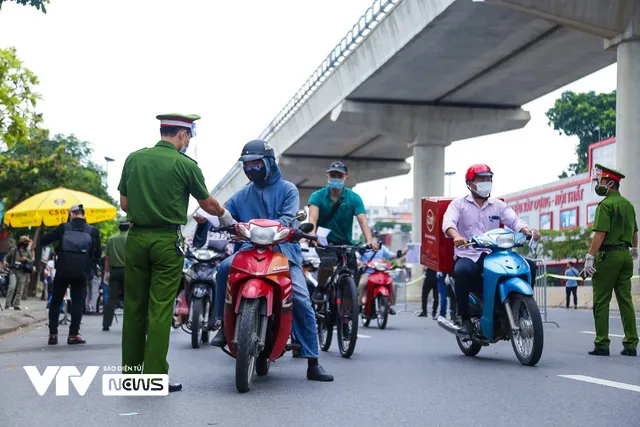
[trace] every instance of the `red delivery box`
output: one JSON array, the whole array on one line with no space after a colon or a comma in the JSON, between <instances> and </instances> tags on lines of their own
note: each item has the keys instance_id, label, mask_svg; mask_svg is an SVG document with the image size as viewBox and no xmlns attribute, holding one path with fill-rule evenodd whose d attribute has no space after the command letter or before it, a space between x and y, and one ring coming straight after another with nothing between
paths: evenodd
<instances>
[{"instance_id":1,"label":"red delivery box","mask_svg":"<svg viewBox=\"0 0 640 427\"><path fill-rule=\"evenodd\" d=\"M421 250L420 258L421 264L429 269L445 273L449 273L453 271L454 261L454 250L453 239L446 237L442 230L442 223L444 214L447 208L453 199L452 198L430 197L422 199L422 217Z\"/></svg>"}]
</instances>

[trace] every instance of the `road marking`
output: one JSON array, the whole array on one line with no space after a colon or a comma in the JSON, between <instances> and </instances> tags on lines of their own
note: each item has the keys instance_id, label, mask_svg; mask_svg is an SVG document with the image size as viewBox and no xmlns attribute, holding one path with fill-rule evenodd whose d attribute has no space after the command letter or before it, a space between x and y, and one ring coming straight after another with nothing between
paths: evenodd
<instances>
[{"instance_id":1,"label":"road marking","mask_svg":"<svg viewBox=\"0 0 640 427\"><path fill-rule=\"evenodd\" d=\"M610 318L615 319L621 319L621 317L619 316L612 316L614 315L610 316ZM635 318L637 319L635 320L640 321L640 318L638 317Z\"/></svg>"},{"instance_id":2,"label":"road marking","mask_svg":"<svg viewBox=\"0 0 640 427\"><path fill-rule=\"evenodd\" d=\"M640 386L623 383L614 381L606 380L588 376L578 375L557 375L560 377L601 385L632 391L636 392L640 392Z\"/></svg>"},{"instance_id":3,"label":"road marking","mask_svg":"<svg viewBox=\"0 0 640 427\"><path fill-rule=\"evenodd\" d=\"M365 335L357 334L357 337L360 338L372 338L371 336ZM337 330L334 329L333 332L333 334L337 334Z\"/></svg>"},{"instance_id":4,"label":"road marking","mask_svg":"<svg viewBox=\"0 0 640 427\"><path fill-rule=\"evenodd\" d=\"M592 331L579 331L584 334L596 335L596 333ZM614 334L609 334L610 337L613 337L624 338L624 335Z\"/></svg>"}]
</instances>

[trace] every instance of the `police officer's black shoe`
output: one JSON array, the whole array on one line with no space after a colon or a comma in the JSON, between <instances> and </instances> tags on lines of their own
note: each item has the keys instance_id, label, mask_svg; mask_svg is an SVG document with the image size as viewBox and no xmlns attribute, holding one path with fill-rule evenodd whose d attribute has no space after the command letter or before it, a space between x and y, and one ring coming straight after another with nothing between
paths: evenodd
<instances>
[{"instance_id":1,"label":"police officer's black shoe","mask_svg":"<svg viewBox=\"0 0 640 427\"><path fill-rule=\"evenodd\" d=\"M169 392L174 392L181 391L182 389L182 384L180 383L169 383Z\"/></svg>"},{"instance_id":2,"label":"police officer's black shoe","mask_svg":"<svg viewBox=\"0 0 640 427\"><path fill-rule=\"evenodd\" d=\"M625 347L621 352L620 354L624 356L631 356L636 357L637 355L637 350L635 349L630 349Z\"/></svg>"},{"instance_id":3,"label":"police officer's black shoe","mask_svg":"<svg viewBox=\"0 0 640 427\"><path fill-rule=\"evenodd\" d=\"M607 349L595 347L595 348L588 352L589 355L596 356L610 356L610 352L609 349Z\"/></svg>"},{"instance_id":4,"label":"police officer's black shoe","mask_svg":"<svg viewBox=\"0 0 640 427\"><path fill-rule=\"evenodd\" d=\"M214 338L212 339L211 344L213 346L219 347L221 348L225 347L226 343L226 340L224 334L224 329L220 326Z\"/></svg>"},{"instance_id":5,"label":"police officer's black shoe","mask_svg":"<svg viewBox=\"0 0 640 427\"><path fill-rule=\"evenodd\" d=\"M312 295L312 301L317 304L322 304L324 301L324 289L322 288L316 287Z\"/></svg>"}]
</instances>

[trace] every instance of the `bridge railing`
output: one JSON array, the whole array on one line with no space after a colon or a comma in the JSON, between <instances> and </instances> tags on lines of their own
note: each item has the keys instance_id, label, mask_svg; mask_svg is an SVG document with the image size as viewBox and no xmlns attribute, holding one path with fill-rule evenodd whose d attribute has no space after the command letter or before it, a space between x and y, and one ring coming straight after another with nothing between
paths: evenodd
<instances>
[{"instance_id":1,"label":"bridge railing","mask_svg":"<svg viewBox=\"0 0 640 427\"><path fill-rule=\"evenodd\" d=\"M267 141L287 122L321 85L342 63L348 56L382 20L401 0L374 0L373 4L366 11L357 22L331 51L321 64L312 74L292 98L257 138ZM241 168L240 163L236 163L210 193L217 194L230 181Z\"/></svg>"},{"instance_id":2,"label":"bridge railing","mask_svg":"<svg viewBox=\"0 0 640 427\"><path fill-rule=\"evenodd\" d=\"M382 20L401 0L375 0L365 13L322 62L293 97L278 114L261 134L258 139L267 140L285 124L291 117L310 97L318 88L338 67L346 58Z\"/></svg>"}]
</instances>

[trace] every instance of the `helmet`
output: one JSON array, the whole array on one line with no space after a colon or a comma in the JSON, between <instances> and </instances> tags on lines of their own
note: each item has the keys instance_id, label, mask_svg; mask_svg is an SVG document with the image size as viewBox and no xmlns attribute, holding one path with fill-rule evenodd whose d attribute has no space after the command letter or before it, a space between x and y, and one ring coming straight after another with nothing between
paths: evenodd
<instances>
[{"instance_id":1,"label":"helmet","mask_svg":"<svg viewBox=\"0 0 640 427\"><path fill-rule=\"evenodd\" d=\"M265 141L261 140L254 140L249 142L243 147L242 151L241 156L238 160L243 162L252 161L261 159L265 157L272 157L275 161L275 152L271 146Z\"/></svg>"},{"instance_id":2,"label":"helmet","mask_svg":"<svg viewBox=\"0 0 640 427\"><path fill-rule=\"evenodd\" d=\"M470 166L466 173L465 177L465 181L469 181L473 180L477 176L487 176L492 177L493 173L490 168L490 167L485 164L475 164Z\"/></svg>"}]
</instances>

